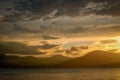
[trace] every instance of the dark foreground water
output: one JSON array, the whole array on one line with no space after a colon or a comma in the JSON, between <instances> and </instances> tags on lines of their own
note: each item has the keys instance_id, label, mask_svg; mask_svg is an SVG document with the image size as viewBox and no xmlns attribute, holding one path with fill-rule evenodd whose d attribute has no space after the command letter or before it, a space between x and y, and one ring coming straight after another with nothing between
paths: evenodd
<instances>
[{"instance_id":1,"label":"dark foreground water","mask_svg":"<svg viewBox=\"0 0 120 80\"><path fill-rule=\"evenodd\" d=\"M120 69L0 69L0 80L120 80Z\"/></svg>"}]
</instances>

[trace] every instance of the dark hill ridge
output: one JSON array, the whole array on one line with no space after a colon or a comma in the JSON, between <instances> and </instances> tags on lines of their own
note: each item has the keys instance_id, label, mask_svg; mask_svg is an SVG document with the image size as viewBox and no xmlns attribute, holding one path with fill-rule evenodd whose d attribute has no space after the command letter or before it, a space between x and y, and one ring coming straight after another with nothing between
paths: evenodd
<instances>
[{"instance_id":1,"label":"dark hill ridge","mask_svg":"<svg viewBox=\"0 0 120 80\"><path fill-rule=\"evenodd\" d=\"M70 60L70 58L59 55L57 55L50 57L39 58L31 57L32 56L25 57L11 56L7 56L3 54L0 54L0 67L50 67L61 63L65 61Z\"/></svg>"},{"instance_id":2,"label":"dark hill ridge","mask_svg":"<svg viewBox=\"0 0 120 80\"><path fill-rule=\"evenodd\" d=\"M113 53L109 52L101 51L94 51L92 52L91 52L82 57L75 58L71 60L65 62L61 64L62 66L61 67L77 68L79 68L84 67L82 68L87 67L102 67L102 64L104 68L104 64L116 63L120 63L120 54Z\"/></svg>"},{"instance_id":3,"label":"dark hill ridge","mask_svg":"<svg viewBox=\"0 0 120 80\"><path fill-rule=\"evenodd\" d=\"M30 67L45 68L52 68L50 67L55 68L94 68L109 67L107 68L112 67L120 67L120 54L108 52L102 51L95 51L91 52L82 57L74 58L70 58L59 55L57 55L50 57L40 58L30 57L32 56L24 57L12 56L8 56L1 54L0 55L0 67Z\"/></svg>"}]
</instances>

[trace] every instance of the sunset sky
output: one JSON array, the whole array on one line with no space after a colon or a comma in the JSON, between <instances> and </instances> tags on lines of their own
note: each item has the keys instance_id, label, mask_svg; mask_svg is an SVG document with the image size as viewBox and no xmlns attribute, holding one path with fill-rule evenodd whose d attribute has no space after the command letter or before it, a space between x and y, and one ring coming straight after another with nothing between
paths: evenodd
<instances>
[{"instance_id":1,"label":"sunset sky","mask_svg":"<svg viewBox=\"0 0 120 80\"><path fill-rule=\"evenodd\" d=\"M81 56L89 52L96 50L101 50L113 52L118 53L120 52L120 0L0 0L0 53L12 54L13 55L26 56L24 55L30 56L30 55L38 57L45 57L54 55L58 54L69 57L76 57Z\"/></svg>"}]
</instances>

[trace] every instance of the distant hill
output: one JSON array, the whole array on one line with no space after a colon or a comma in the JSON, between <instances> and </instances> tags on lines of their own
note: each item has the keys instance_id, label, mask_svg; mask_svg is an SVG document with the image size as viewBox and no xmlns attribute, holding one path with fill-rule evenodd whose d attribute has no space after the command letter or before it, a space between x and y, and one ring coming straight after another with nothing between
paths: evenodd
<instances>
[{"instance_id":1,"label":"distant hill","mask_svg":"<svg viewBox=\"0 0 120 80\"><path fill-rule=\"evenodd\" d=\"M50 57L40 58L30 57L32 56L25 57L11 56L7 56L3 54L0 54L0 67L9 67L7 68L13 67L11 68L16 67L14 68L19 67L21 67L19 68L24 67L24 68L26 67L30 67L35 68L33 67L37 68L35 67L40 68L104 68L119 67L120 69L120 54L108 52L102 51L97 51L99 50L95 51L89 53L82 57L74 58L70 58L59 55L57 55Z\"/></svg>"},{"instance_id":2,"label":"distant hill","mask_svg":"<svg viewBox=\"0 0 120 80\"><path fill-rule=\"evenodd\" d=\"M106 67L104 66L109 67L113 66L112 65L112 64L117 63L117 64L120 63L120 54L113 53L109 52L101 51L94 51L92 52L91 52L82 57L75 58L71 60L65 62L61 64L62 66L60 67L74 68L83 68L98 67ZM109 64L108 66L106 65ZM117 66L118 68L118 65ZM120 68L120 65L119 66Z\"/></svg>"},{"instance_id":3,"label":"distant hill","mask_svg":"<svg viewBox=\"0 0 120 80\"><path fill-rule=\"evenodd\" d=\"M60 55L56 55L51 57L40 58L30 57L32 56L25 57L11 56L7 56L3 54L0 54L0 67L50 67L61 63L65 61L69 60L71 59Z\"/></svg>"}]
</instances>

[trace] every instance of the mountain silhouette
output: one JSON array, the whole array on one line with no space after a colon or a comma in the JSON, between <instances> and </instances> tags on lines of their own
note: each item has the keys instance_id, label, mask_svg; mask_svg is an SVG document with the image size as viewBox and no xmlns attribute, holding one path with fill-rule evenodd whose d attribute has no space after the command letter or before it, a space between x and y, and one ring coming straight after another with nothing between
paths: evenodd
<instances>
[{"instance_id":1,"label":"mountain silhouette","mask_svg":"<svg viewBox=\"0 0 120 80\"><path fill-rule=\"evenodd\" d=\"M107 64L111 65L109 64L113 63L112 64L116 63L120 63L120 54L108 52L102 51L96 50L98 51L94 51L89 53L82 57L75 58L71 60L65 62L61 64L62 66L61 67L77 68L82 68L89 67L87 68L92 67L103 67L108 65ZM108 66L108 67L112 67L110 66Z\"/></svg>"},{"instance_id":2,"label":"mountain silhouette","mask_svg":"<svg viewBox=\"0 0 120 80\"><path fill-rule=\"evenodd\" d=\"M81 57L74 58L70 58L59 55L55 55L51 57L37 58L29 56L27 57L12 56L8 56L3 54L0 54L0 67L9 67L7 68L14 67L30 67L45 68L101 68L108 67L106 68L116 67L120 67L120 54L110 52L102 51L97 50L97 51L90 52L87 54Z\"/></svg>"},{"instance_id":3,"label":"mountain silhouette","mask_svg":"<svg viewBox=\"0 0 120 80\"><path fill-rule=\"evenodd\" d=\"M50 57L39 58L31 57L32 56L25 57L11 56L7 56L3 54L0 54L0 67L50 67L61 63L70 59L70 58L59 55L57 55Z\"/></svg>"}]
</instances>

